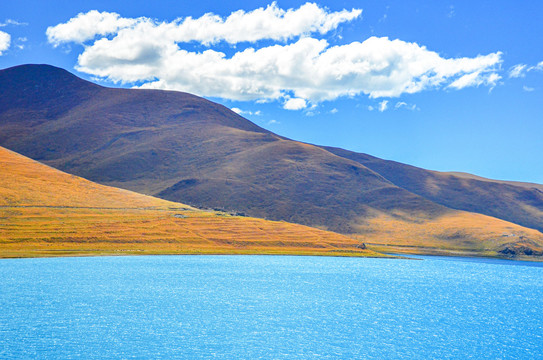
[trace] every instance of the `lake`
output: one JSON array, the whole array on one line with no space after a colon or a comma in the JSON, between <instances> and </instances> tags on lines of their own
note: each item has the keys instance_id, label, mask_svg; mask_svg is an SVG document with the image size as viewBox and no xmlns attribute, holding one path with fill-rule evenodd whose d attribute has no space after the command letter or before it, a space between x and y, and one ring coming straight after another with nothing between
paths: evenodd
<instances>
[{"instance_id":1,"label":"lake","mask_svg":"<svg viewBox=\"0 0 543 360\"><path fill-rule=\"evenodd\" d=\"M118 257L23 259L0 259L0 359L314 359L534 359L543 357L543 264L495 260L430 257L414 260L287 256L136 256Z\"/></svg>"}]
</instances>

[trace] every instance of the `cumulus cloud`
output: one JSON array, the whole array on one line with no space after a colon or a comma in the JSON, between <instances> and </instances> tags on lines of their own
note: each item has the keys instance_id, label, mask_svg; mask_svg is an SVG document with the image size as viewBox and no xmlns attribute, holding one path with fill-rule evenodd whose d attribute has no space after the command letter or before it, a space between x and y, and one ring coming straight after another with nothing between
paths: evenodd
<instances>
[{"instance_id":1,"label":"cumulus cloud","mask_svg":"<svg viewBox=\"0 0 543 360\"><path fill-rule=\"evenodd\" d=\"M84 43L85 47L78 58L77 70L112 81L126 83L143 82L143 88L182 90L200 95L236 100L282 101L285 109L303 109L312 104L345 96L349 97L364 94L372 98L389 98L431 89L447 88L460 89L470 86L494 86L501 78L497 72L502 61L500 52L461 58L445 58L419 44L385 37L371 37L363 41L331 46L327 40L314 38L308 35L323 34L361 15L361 10L331 12L309 2L297 9L282 10L273 3L267 7L247 12L239 10L224 18L209 13L197 19L187 18L168 23L145 18L127 19L113 13L91 12L79 15L65 23L48 28L47 35L53 45L69 42ZM194 41L207 46L219 41L231 43L252 42L262 39L289 41L260 47L248 47L229 56L212 48L201 51L190 50L184 43Z\"/></svg>"},{"instance_id":2,"label":"cumulus cloud","mask_svg":"<svg viewBox=\"0 0 543 360\"><path fill-rule=\"evenodd\" d=\"M341 96L352 96L362 93L374 98L383 97L396 97L406 93L412 93L449 84L456 89L484 84L493 85L500 77L493 71L501 61L501 52L473 58L445 59L417 44L383 38L372 37L364 41L330 47L326 40L303 38L294 43L286 45L274 45L258 49L248 48L227 58L225 54L211 49L203 52L192 52L178 48L176 44L137 36L125 36L120 34L112 39L102 38L86 48L78 59L78 70L114 81L126 82L147 81L144 87L149 88L182 90L202 95L239 100L280 99L289 91L297 97L313 102L336 99Z\"/></svg>"},{"instance_id":3,"label":"cumulus cloud","mask_svg":"<svg viewBox=\"0 0 543 360\"><path fill-rule=\"evenodd\" d=\"M1 55L8 49L9 49L11 41L11 37L8 33L1 31L0 32L0 55Z\"/></svg>"},{"instance_id":4,"label":"cumulus cloud","mask_svg":"<svg viewBox=\"0 0 543 360\"><path fill-rule=\"evenodd\" d=\"M301 98L292 98L290 99L289 99L284 103L283 108L289 110L300 110L306 108L307 106L306 100L305 100Z\"/></svg>"},{"instance_id":5,"label":"cumulus cloud","mask_svg":"<svg viewBox=\"0 0 543 360\"><path fill-rule=\"evenodd\" d=\"M527 92L531 92L535 90L534 88L526 86L523 86L523 90Z\"/></svg>"},{"instance_id":6,"label":"cumulus cloud","mask_svg":"<svg viewBox=\"0 0 543 360\"><path fill-rule=\"evenodd\" d=\"M379 103L378 109L380 112L384 112L388 107L389 100L388 102L388 100L384 100Z\"/></svg>"},{"instance_id":7,"label":"cumulus cloud","mask_svg":"<svg viewBox=\"0 0 543 360\"><path fill-rule=\"evenodd\" d=\"M144 21L144 18L134 19L121 18L118 13L100 12L93 10L86 13L80 13L75 17L71 19L66 23L59 24L55 26L47 28L46 33L49 42L56 47L62 43L69 42L82 43L88 40L94 39L97 35L107 35L115 33L122 29L135 25L139 21Z\"/></svg>"},{"instance_id":8,"label":"cumulus cloud","mask_svg":"<svg viewBox=\"0 0 543 360\"><path fill-rule=\"evenodd\" d=\"M186 42L195 41L208 45L221 41L225 41L231 44L242 42L253 42L264 39L279 40L287 40L302 35L313 33L324 34L337 28L339 24L358 18L363 13L361 9L344 10L337 12L330 12L314 3L307 3L296 9L283 10L274 2L265 8L260 8L247 12L241 10L234 12L225 19L212 13L208 13L197 19L191 17L179 18L172 22L157 22L151 19L142 17L136 19L122 18L118 13L100 12L95 10L79 14L65 23L48 28L46 33L49 41L56 46L64 42L71 42L82 43L99 35L105 35L120 32L144 33L153 38L161 37L170 42Z\"/></svg>"}]
</instances>

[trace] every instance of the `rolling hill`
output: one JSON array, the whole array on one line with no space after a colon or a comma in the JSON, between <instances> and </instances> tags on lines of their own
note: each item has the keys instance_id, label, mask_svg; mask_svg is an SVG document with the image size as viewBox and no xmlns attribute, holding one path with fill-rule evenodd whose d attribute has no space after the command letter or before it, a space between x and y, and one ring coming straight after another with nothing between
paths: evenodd
<instances>
[{"instance_id":1,"label":"rolling hill","mask_svg":"<svg viewBox=\"0 0 543 360\"><path fill-rule=\"evenodd\" d=\"M356 153L337 148L326 147L327 150L337 155L357 162L378 173L394 184L413 193L439 204L450 208L483 214L513 222L528 227L543 231L543 185L508 181L491 180L464 173L447 173L427 170L396 162L384 160L365 154Z\"/></svg>"},{"instance_id":2,"label":"rolling hill","mask_svg":"<svg viewBox=\"0 0 543 360\"><path fill-rule=\"evenodd\" d=\"M61 256L72 255L125 254L303 254L357 256L383 256L370 250L363 249L360 242L341 235L299 225L198 210L185 205L151 197L124 190L96 184L76 176L67 174L0 147L0 149L0 257Z\"/></svg>"},{"instance_id":3,"label":"rolling hill","mask_svg":"<svg viewBox=\"0 0 543 360\"><path fill-rule=\"evenodd\" d=\"M0 71L0 145L61 170L101 183L199 207L220 209L266 219L287 221L342 233L369 243L425 252L453 251L495 254L537 254L542 249L543 211L543 194L539 188L468 178L452 174L442 174L339 149L315 146L287 139L259 127L223 106L186 93L166 91L105 88L78 78L64 70L46 65L24 65Z\"/></svg>"}]
</instances>

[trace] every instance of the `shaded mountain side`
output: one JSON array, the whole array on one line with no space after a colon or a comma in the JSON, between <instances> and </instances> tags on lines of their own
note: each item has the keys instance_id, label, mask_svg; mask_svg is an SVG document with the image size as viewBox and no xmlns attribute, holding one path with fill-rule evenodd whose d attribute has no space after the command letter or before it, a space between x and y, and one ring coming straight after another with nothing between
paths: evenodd
<instances>
[{"instance_id":1,"label":"shaded mountain side","mask_svg":"<svg viewBox=\"0 0 543 360\"><path fill-rule=\"evenodd\" d=\"M225 209L232 208L254 216L277 220L281 219L313 226L317 226L344 233L352 233L352 220L365 215L368 208L384 211L401 210L407 212L418 212L430 218L448 213L450 210L430 202L391 184L379 175L355 163L336 157L325 151L308 145L286 140L278 140L231 155L223 159L221 164L206 172L206 176L187 178L160 192L158 196L166 199L183 201L198 206L205 205Z\"/></svg>"},{"instance_id":2,"label":"shaded mountain side","mask_svg":"<svg viewBox=\"0 0 543 360\"><path fill-rule=\"evenodd\" d=\"M375 171L394 184L400 187L434 202L453 209L463 210L487 215L539 230L543 232L543 186L536 184L505 182L497 180L490 180L466 174L445 173L427 170L392 161L384 160L365 154L357 153L337 148L325 147L323 148L337 155L357 162Z\"/></svg>"},{"instance_id":3,"label":"shaded mountain side","mask_svg":"<svg viewBox=\"0 0 543 360\"><path fill-rule=\"evenodd\" d=\"M2 128L0 135L0 143L27 156L40 160L64 162L79 158L79 154L85 152L89 155L108 148L112 145L126 143L130 145L141 140L141 132L170 131L169 127L180 123L193 124L193 130L210 125L220 125L235 129L266 134L276 138L280 138L234 113L225 107L196 96L180 92L105 88L78 78L65 70L45 65L24 65L0 71L0 124ZM28 147L20 144L21 137L37 145ZM184 136L192 136L190 131L186 133L176 133L171 135Z\"/></svg>"},{"instance_id":4,"label":"shaded mountain side","mask_svg":"<svg viewBox=\"0 0 543 360\"><path fill-rule=\"evenodd\" d=\"M73 255L126 254L222 253L226 254L251 253L374 256L380 255L364 248L359 241L337 234L299 225L245 217L237 217L222 213L201 211L179 203L175 203L128 191L97 184L73 175L67 174L0 147L0 257L56 256Z\"/></svg>"}]
</instances>

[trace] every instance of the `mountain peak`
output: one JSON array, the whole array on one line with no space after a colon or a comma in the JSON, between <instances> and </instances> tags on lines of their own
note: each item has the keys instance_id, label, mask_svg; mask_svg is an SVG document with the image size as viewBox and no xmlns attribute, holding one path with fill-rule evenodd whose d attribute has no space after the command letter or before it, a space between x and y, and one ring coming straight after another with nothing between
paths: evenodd
<instances>
[{"instance_id":1,"label":"mountain peak","mask_svg":"<svg viewBox=\"0 0 543 360\"><path fill-rule=\"evenodd\" d=\"M3 95L0 99L0 108L17 107L21 108L41 106L54 100L62 108L62 102L58 99L73 99L84 98L88 96L89 91L93 93L99 90L100 86L79 78L71 73L63 69L49 65L41 64L27 64L0 70L0 93Z\"/></svg>"},{"instance_id":2,"label":"mountain peak","mask_svg":"<svg viewBox=\"0 0 543 360\"><path fill-rule=\"evenodd\" d=\"M96 87L97 85L79 78L65 69L46 64L24 64L0 70L0 83L2 87L13 85L22 86L34 84L50 84L52 85L60 83L74 85L75 83L84 84Z\"/></svg>"}]
</instances>

